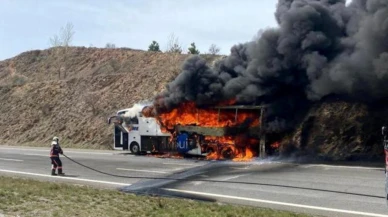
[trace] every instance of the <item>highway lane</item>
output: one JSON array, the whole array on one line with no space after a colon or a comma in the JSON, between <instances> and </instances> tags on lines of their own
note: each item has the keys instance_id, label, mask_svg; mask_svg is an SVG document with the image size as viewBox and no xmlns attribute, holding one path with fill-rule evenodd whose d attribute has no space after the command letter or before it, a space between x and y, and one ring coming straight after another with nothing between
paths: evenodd
<instances>
[{"instance_id":1,"label":"highway lane","mask_svg":"<svg viewBox=\"0 0 388 217\"><path fill-rule=\"evenodd\" d=\"M121 152L107 151L95 151L65 150L65 154L84 164L103 171L120 175L137 176L144 176L157 178L166 177L167 180L128 179L100 174L82 167L63 158L65 172L71 176L64 177L70 179L54 178L50 177L50 162L47 156L49 149L38 149L14 148L0 146L0 173L8 175L18 175L32 177L40 179L70 182L108 187L121 188L125 191L139 193L155 193L165 195L181 196L191 198L200 198L206 200L273 208L326 216L388 216L388 210L384 196L384 173L382 167L374 168L285 163L267 160L242 163L230 162L211 162L182 159L163 159L151 157L125 155ZM35 174L44 174L44 176L39 176Z\"/></svg>"},{"instance_id":2,"label":"highway lane","mask_svg":"<svg viewBox=\"0 0 388 217\"><path fill-rule=\"evenodd\" d=\"M140 180L139 178L125 178L108 176L88 169L72 162L62 156L61 158L66 175L65 179L60 177L51 177L51 163L49 157L49 149L45 148L29 148L0 146L0 173L27 176L34 176L27 173L33 173L42 174L42 176L35 176L38 179L72 182L111 188L115 188L132 184ZM80 150L64 149L65 154L75 160L85 165L101 171L121 176L142 177L160 177L205 164L206 162L191 161L189 162L173 159L164 159L149 157L128 155L124 152L110 151L98 151Z\"/></svg>"}]
</instances>

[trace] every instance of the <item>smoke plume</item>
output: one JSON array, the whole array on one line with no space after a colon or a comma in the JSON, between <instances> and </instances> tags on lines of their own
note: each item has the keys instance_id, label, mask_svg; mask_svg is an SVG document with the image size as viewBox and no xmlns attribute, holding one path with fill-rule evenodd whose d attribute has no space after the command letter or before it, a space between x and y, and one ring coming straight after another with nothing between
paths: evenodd
<instances>
[{"instance_id":1,"label":"smoke plume","mask_svg":"<svg viewBox=\"0 0 388 217\"><path fill-rule=\"evenodd\" d=\"M143 111L141 110L146 106L151 105L151 103L146 101L142 102L140 102L134 105L130 108L124 113L123 117L128 118L134 118L134 117L138 116L139 113Z\"/></svg>"},{"instance_id":2,"label":"smoke plume","mask_svg":"<svg viewBox=\"0 0 388 217\"><path fill-rule=\"evenodd\" d=\"M354 0L347 6L345 0L278 0L275 15L279 27L265 30L260 37L252 41L232 47L230 55L216 63L214 67L207 66L205 60L196 55L187 59L183 66L182 71L176 79L167 85L167 90L155 98L155 104L159 112L168 111L186 101L195 101L198 106L207 106L229 99L236 99L238 104L265 104L269 106L268 112L269 126L272 130L285 130L293 125L294 112L304 108L310 103L331 95L343 96L361 101L371 101L380 99L388 96L388 0Z\"/></svg>"}]
</instances>

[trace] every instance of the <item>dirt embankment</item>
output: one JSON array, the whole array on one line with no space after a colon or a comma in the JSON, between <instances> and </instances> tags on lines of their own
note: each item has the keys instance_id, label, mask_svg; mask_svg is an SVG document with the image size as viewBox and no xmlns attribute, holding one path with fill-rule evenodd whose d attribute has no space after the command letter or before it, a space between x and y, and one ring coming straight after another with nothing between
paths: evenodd
<instances>
[{"instance_id":1,"label":"dirt embankment","mask_svg":"<svg viewBox=\"0 0 388 217\"><path fill-rule=\"evenodd\" d=\"M381 126L388 123L388 104L383 102L372 104L357 103L344 101L340 101L336 99L327 99L323 101L315 103L306 114L302 121L295 131L284 138L282 149L283 153L289 153L295 151L300 154L310 156L314 156L322 160L347 161L351 160L374 161L384 162L384 151L382 143Z\"/></svg>"},{"instance_id":2,"label":"dirt embankment","mask_svg":"<svg viewBox=\"0 0 388 217\"><path fill-rule=\"evenodd\" d=\"M178 73L181 64L188 55L179 55L140 51L128 49L102 49L77 47L66 50L60 48L25 52L13 58L0 62L0 144L37 145L47 145L52 136L56 135L62 138L62 144L77 147L108 148L112 143L112 127L107 125L107 118L118 110L130 107L135 103L144 100L151 99L165 87L166 83L174 78ZM208 57L210 62L213 57Z\"/></svg>"}]
</instances>

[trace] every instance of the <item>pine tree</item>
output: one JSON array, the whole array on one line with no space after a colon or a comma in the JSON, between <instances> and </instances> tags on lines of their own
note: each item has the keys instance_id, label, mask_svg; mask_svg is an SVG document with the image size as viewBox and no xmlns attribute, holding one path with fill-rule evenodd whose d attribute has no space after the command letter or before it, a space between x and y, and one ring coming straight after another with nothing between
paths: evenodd
<instances>
[{"instance_id":1,"label":"pine tree","mask_svg":"<svg viewBox=\"0 0 388 217\"><path fill-rule=\"evenodd\" d=\"M160 50L158 42L154 41L152 41L152 42L149 46L148 52L149 51L160 52Z\"/></svg>"},{"instance_id":2,"label":"pine tree","mask_svg":"<svg viewBox=\"0 0 388 217\"><path fill-rule=\"evenodd\" d=\"M191 42L191 47L188 48L189 52L188 50L188 54L199 54L200 53L198 49L197 50L194 42L192 44Z\"/></svg>"}]
</instances>

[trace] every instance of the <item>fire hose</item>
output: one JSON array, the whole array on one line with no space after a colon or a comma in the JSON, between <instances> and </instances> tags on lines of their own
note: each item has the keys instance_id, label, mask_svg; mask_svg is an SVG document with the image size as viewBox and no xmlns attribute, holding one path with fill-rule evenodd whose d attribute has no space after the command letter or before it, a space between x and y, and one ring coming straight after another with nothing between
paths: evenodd
<instances>
[{"instance_id":1,"label":"fire hose","mask_svg":"<svg viewBox=\"0 0 388 217\"><path fill-rule=\"evenodd\" d=\"M75 163L81 166L94 171L96 172L110 176L118 177L123 178L137 178L135 177L125 176L113 174L101 171L85 165L77 161L76 161L64 154L62 154L63 156L74 163Z\"/></svg>"},{"instance_id":2,"label":"fire hose","mask_svg":"<svg viewBox=\"0 0 388 217\"><path fill-rule=\"evenodd\" d=\"M129 176L113 174L101 171L85 165L69 157L64 154L62 154L63 156L74 163L91 170L105 175L122 178L135 179L139 179L160 180L183 181L198 181L214 183L222 183L243 184L250 185L267 186L278 187L293 188L307 190L313 190L327 192L338 193L354 195L371 197L378 198L386 198L381 196L362 194L355 193L336 191L332 190L316 189L304 187L300 187L285 185L274 184L260 183L247 182L227 181L216 180L204 179L182 178L157 177L137 176Z\"/></svg>"},{"instance_id":3,"label":"fire hose","mask_svg":"<svg viewBox=\"0 0 388 217\"><path fill-rule=\"evenodd\" d=\"M164 180L181 181L187 180L189 179L163 177L158 177L140 176L130 176L120 175L109 173L99 170L93 168L85 165L71 158L64 154L62 154L63 156L74 163L75 163L81 166L96 172L99 173L110 176L122 178L135 179L148 179L153 180L151 179L158 180ZM209 180L205 180L201 179L200 181L209 182L223 182L225 181ZM191 181L193 180L191 179L190 179ZM254 184L253 182L252 184Z\"/></svg>"},{"instance_id":4,"label":"fire hose","mask_svg":"<svg viewBox=\"0 0 388 217\"><path fill-rule=\"evenodd\" d=\"M74 163L75 163L81 166L96 172L99 173L110 176L115 177L133 179L141 179L158 180L162 180L181 181L188 181L186 180L194 181L194 179L177 178L161 177L138 176L130 176L120 175L109 173L99 170L93 168L85 165L71 158L64 154L62 154L63 156ZM270 184L252 183L241 182L225 181L213 180L205 179L201 179L197 181L220 183L238 183L245 184L260 185L264 185L277 186L275 185ZM291 186L284 186L287 187L293 187Z\"/></svg>"},{"instance_id":5,"label":"fire hose","mask_svg":"<svg viewBox=\"0 0 388 217\"><path fill-rule=\"evenodd\" d=\"M99 173L110 176L115 177L133 179L143 179L158 180L162 180L181 181L188 181L186 180L194 181L194 179L176 178L163 177L159 177L139 176L131 176L119 175L110 173L95 169L91 167L85 165L75 160L64 154L62 154L63 156L74 163L75 163L81 166L96 172ZM209 182L220 183L224 183L226 182L231 183L227 181L220 181L214 180L202 179L197 181ZM265 185L267 184L254 183L250 183L240 182L242 183L249 184L261 185ZM238 182L231 182L233 183L240 183Z\"/></svg>"}]
</instances>

